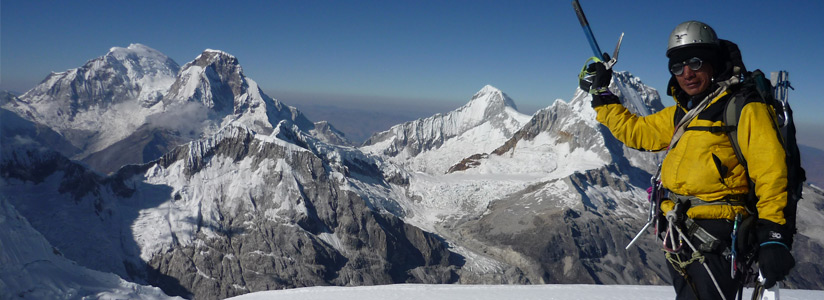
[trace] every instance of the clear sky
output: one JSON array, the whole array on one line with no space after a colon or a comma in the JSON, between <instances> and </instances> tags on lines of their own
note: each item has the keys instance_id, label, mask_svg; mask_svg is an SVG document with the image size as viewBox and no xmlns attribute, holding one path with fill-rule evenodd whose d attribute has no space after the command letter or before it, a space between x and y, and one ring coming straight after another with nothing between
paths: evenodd
<instances>
[{"instance_id":1,"label":"clear sky","mask_svg":"<svg viewBox=\"0 0 824 300\"><path fill-rule=\"evenodd\" d=\"M104 55L112 47L141 43L163 52L183 66L207 48L225 51L238 57L246 75L259 83L266 93L289 104L281 95L305 94L332 99L368 99L373 102L410 104L453 103L457 108L488 83L512 96L521 111L530 114L560 98L569 101L577 84L577 74L591 52L569 1L484 0L348 1L205 1L35 1L1 0L0 5L0 89L24 93L46 77L51 71L60 72L83 65L86 61ZM819 58L824 48L824 1L618 1L580 0L603 51L611 52L621 32L626 33L617 69L629 71L646 83L662 92L669 77L664 53L670 31L682 21L697 19L712 25L720 37L740 44L747 67L771 71L786 69L796 90L789 93L799 123L824 133L824 105L819 99L821 82ZM674 103L662 93L665 105Z\"/></svg>"}]
</instances>

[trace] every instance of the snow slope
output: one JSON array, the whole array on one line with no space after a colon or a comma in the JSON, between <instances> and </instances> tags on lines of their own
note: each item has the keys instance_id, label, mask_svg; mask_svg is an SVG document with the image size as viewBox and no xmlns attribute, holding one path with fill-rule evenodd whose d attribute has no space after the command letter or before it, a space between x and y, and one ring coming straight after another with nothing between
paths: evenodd
<instances>
[{"instance_id":1,"label":"snow slope","mask_svg":"<svg viewBox=\"0 0 824 300\"><path fill-rule=\"evenodd\" d=\"M671 287L665 286L634 286L630 285L620 286L598 285L418 285L402 284L400 285L352 287L315 287L253 293L235 297L228 299L237 300L315 300L325 299L348 300L389 300L412 299L443 300L498 300L503 299L534 300L557 300L576 299L599 300L645 300L672 299L675 295ZM781 300L824 299L824 291L796 290L780 290ZM752 291L747 289L744 293L744 299L749 299Z\"/></svg>"}]
</instances>

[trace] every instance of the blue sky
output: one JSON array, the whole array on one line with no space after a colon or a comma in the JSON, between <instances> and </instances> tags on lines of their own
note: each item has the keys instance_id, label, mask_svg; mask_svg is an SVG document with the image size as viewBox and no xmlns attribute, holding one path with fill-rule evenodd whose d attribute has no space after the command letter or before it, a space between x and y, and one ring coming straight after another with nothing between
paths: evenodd
<instances>
[{"instance_id":1,"label":"blue sky","mask_svg":"<svg viewBox=\"0 0 824 300\"><path fill-rule=\"evenodd\" d=\"M110 47L141 43L163 52L183 66L207 48L223 50L236 56L249 77L255 80L268 94L289 104L289 100L278 96L301 94L342 101L359 98L384 104L449 103L458 108L487 83L497 87L512 97L522 111L530 114L560 98L569 101L577 84L577 73L591 53L569 1L167 1L1 1L0 6L0 88L23 93L51 73L82 66L86 61L105 54ZM611 52L621 32L626 33L617 69L629 71L649 85L663 92L668 79L665 52L668 34L680 22L696 18L713 26L720 37L739 43L748 67L770 71L788 69L795 90L790 95L798 122L816 132L824 132L824 120L819 116L824 109L820 96L820 67L817 59L824 48L824 20L819 14L824 8L824 1L580 1L603 50ZM662 94L665 105L672 105L672 100Z\"/></svg>"}]
</instances>

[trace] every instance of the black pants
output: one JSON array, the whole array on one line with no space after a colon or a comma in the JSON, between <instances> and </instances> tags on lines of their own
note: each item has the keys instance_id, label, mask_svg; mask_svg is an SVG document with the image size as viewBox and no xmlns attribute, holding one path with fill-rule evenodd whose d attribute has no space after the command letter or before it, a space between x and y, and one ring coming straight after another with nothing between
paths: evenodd
<instances>
[{"instance_id":1,"label":"black pants","mask_svg":"<svg viewBox=\"0 0 824 300\"><path fill-rule=\"evenodd\" d=\"M706 300L723 299L706 269L701 263L696 261L686 267L687 279L678 273L670 263L668 265L676 295L676 300ZM733 279L730 274L731 262L717 250L718 253L703 253L707 265L712 272L727 300L733 300L741 284ZM725 220L695 220L697 224L727 245L731 244L731 234L733 227L732 222ZM680 255L683 261L689 260L692 252L685 244L686 253ZM700 242L694 239L689 240L697 247ZM694 290L698 293L697 297Z\"/></svg>"}]
</instances>

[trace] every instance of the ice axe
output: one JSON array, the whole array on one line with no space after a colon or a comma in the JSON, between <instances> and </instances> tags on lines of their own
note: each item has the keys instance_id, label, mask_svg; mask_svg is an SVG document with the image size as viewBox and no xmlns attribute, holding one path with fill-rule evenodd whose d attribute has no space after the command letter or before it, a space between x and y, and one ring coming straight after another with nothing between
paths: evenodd
<instances>
[{"instance_id":1,"label":"ice axe","mask_svg":"<svg viewBox=\"0 0 824 300\"><path fill-rule=\"evenodd\" d=\"M601 51L596 40L589 24L578 0L573 0L572 4L574 9L575 10L579 21L583 29L591 48L596 58L603 61L608 69L610 69L616 64L624 33L622 33L611 58L607 53Z\"/></svg>"}]
</instances>

